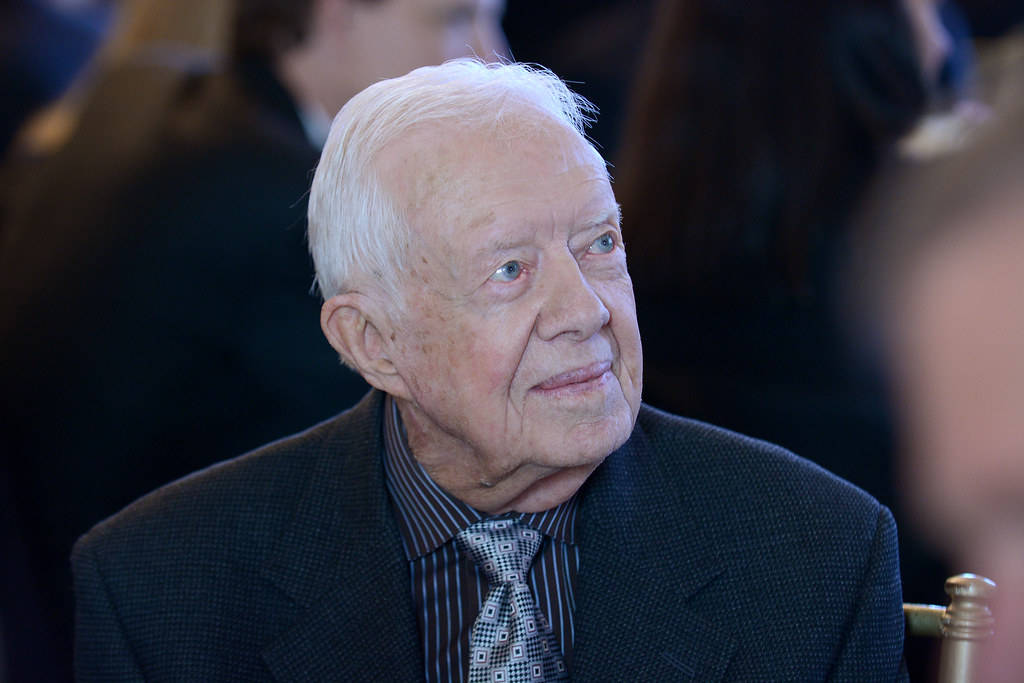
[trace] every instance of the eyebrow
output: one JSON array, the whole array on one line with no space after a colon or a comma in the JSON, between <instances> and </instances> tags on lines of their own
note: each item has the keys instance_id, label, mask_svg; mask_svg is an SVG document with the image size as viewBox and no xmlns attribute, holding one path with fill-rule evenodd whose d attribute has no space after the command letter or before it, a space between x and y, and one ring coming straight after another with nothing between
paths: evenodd
<instances>
[{"instance_id":1,"label":"eyebrow","mask_svg":"<svg viewBox=\"0 0 1024 683\"><path fill-rule=\"evenodd\" d=\"M612 225L621 231L621 206L615 202L615 208L611 211L600 211L593 214L586 220L581 222L582 227L573 233L582 232L603 225Z\"/></svg>"},{"instance_id":2,"label":"eyebrow","mask_svg":"<svg viewBox=\"0 0 1024 683\"><path fill-rule=\"evenodd\" d=\"M572 230L569 237L590 230L603 225L610 225L620 230L621 216L621 207L616 203L615 210L594 212L585 220L578 223L579 227ZM505 251L511 251L533 241L530 237L523 239L500 239L481 249L478 251L491 253Z\"/></svg>"}]
</instances>

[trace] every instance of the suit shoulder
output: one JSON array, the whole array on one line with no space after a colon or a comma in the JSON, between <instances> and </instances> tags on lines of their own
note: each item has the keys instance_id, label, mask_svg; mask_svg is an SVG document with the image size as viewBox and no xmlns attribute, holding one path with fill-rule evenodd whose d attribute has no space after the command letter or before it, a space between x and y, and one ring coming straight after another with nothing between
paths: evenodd
<instances>
[{"instance_id":1,"label":"suit shoulder","mask_svg":"<svg viewBox=\"0 0 1024 683\"><path fill-rule=\"evenodd\" d=\"M203 469L153 491L97 525L76 543L75 555L88 549L105 556L116 556L125 550L142 557L149 552L165 556L176 548L195 550L198 545L215 555L221 547L237 553L239 548L258 556L267 550L266 544L275 537L326 458L345 458L348 454L363 453L373 439L373 414L379 399L371 394L354 408L302 432L276 441L248 453Z\"/></svg>"},{"instance_id":2,"label":"suit shoulder","mask_svg":"<svg viewBox=\"0 0 1024 683\"><path fill-rule=\"evenodd\" d=\"M809 520L838 524L838 517L861 520L866 534L873 531L883 507L867 493L819 466L779 446L695 420L674 415L643 405L638 420L638 427L669 478L675 479L684 490L696 485L701 490L722 500L740 500L766 517L803 515Z\"/></svg>"},{"instance_id":3,"label":"suit shoulder","mask_svg":"<svg viewBox=\"0 0 1024 683\"><path fill-rule=\"evenodd\" d=\"M687 605L740 644L731 663L732 678L764 679L785 669L793 680L892 680L898 668L903 641L896 531L891 514L869 495L823 469L779 447L703 423L670 415L645 406L640 413L630 456L649 458L647 473L653 489L644 496L658 512L648 525L657 531L650 537L662 539L685 528L685 543L676 544L676 556L684 562L695 552L714 579L694 595ZM764 605L785 605L784 619ZM662 566L673 567L680 561L660 560Z\"/></svg>"}]
</instances>

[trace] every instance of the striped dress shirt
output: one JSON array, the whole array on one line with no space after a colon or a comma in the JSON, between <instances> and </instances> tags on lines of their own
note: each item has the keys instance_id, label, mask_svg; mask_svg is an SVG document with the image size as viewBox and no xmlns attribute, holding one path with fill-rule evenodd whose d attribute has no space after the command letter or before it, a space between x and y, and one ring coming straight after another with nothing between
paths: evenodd
<instances>
[{"instance_id":1,"label":"striped dress shirt","mask_svg":"<svg viewBox=\"0 0 1024 683\"><path fill-rule=\"evenodd\" d=\"M489 589L488 581L470 557L459 553L454 540L456 533L489 516L450 496L429 477L410 452L396 402L388 396L385 405L384 433L386 481L410 565L412 595L417 613L424 657L425 679L430 682L460 682L468 680L470 631ZM502 516L514 517L543 534L544 538L529 572L529 583L538 607L551 625L567 666L571 666L574 631L573 617L575 584L579 565L579 552L574 540L578 494L557 507L540 513L511 513Z\"/></svg>"}]
</instances>

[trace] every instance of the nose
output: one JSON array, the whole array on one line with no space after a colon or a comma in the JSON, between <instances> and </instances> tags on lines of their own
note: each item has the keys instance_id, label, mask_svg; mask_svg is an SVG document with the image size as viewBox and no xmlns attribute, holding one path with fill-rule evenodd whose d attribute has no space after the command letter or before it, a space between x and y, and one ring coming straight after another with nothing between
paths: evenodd
<instances>
[{"instance_id":1,"label":"nose","mask_svg":"<svg viewBox=\"0 0 1024 683\"><path fill-rule=\"evenodd\" d=\"M510 52L507 40L501 25L504 3L493 0L484 0L479 6L474 19L472 49L477 56L486 61L491 61L508 58Z\"/></svg>"},{"instance_id":2,"label":"nose","mask_svg":"<svg viewBox=\"0 0 1024 683\"><path fill-rule=\"evenodd\" d=\"M598 333L610 321L610 311L582 272L576 259L568 254L556 264L549 264L541 293L543 300L536 326L538 335L547 342L564 335L575 341L583 341Z\"/></svg>"}]
</instances>

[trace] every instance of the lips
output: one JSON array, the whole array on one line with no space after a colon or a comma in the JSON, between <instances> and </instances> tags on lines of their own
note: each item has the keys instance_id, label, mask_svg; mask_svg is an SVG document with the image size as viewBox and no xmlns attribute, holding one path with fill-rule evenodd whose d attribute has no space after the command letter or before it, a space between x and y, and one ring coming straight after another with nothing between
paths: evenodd
<instances>
[{"instance_id":1,"label":"lips","mask_svg":"<svg viewBox=\"0 0 1024 683\"><path fill-rule=\"evenodd\" d=\"M550 391L587 383L598 379L611 369L611 361L602 361L553 376L536 385L535 389Z\"/></svg>"}]
</instances>

